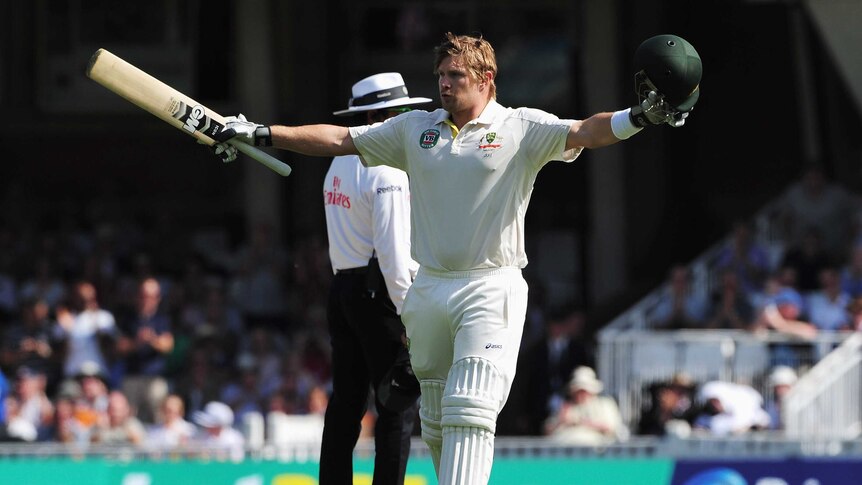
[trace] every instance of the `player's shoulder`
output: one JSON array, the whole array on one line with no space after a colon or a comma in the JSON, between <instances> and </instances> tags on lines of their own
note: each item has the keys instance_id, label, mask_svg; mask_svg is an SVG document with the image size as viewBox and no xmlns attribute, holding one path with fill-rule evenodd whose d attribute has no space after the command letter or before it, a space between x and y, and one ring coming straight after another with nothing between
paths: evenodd
<instances>
[{"instance_id":1,"label":"player's shoulder","mask_svg":"<svg viewBox=\"0 0 862 485\"><path fill-rule=\"evenodd\" d=\"M510 108L509 117L519 119L527 122L540 123L545 123L549 121L555 121L560 119L558 116L538 108L524 107L519 107L517 108Z\"/></svg>"}]
</instances>

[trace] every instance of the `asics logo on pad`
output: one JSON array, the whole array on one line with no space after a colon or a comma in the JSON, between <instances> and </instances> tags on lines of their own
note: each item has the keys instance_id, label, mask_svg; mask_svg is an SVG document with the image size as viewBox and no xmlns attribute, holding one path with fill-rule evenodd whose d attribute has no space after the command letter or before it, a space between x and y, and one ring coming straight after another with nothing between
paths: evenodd
<instances>
[{"instance_id":1,"label":"asics logo on pad","mask_svg":"<svg viewBox=\"0 0 862 485\"><path fill-rule=\"evenodd\" d=\"M488 343L487 345L486 343L485 349L502 349L502 345L500 344L496 344Z\"/></svg>"}]
</instances>

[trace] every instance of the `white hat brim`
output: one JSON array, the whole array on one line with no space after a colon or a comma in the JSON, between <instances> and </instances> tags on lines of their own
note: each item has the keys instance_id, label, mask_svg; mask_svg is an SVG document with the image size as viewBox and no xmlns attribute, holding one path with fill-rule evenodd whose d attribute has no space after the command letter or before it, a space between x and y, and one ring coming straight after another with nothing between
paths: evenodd
<instances>
[{"instance_id":1,"label":"white hat brim","mask_svg":"<svg viewBox=\"0 0 862 485\"><path fill-rule=\"evenodd\" d=\"M341 116L376 110L403 106L416 104L427 103L433 101L432 99L423 97L403 97L395 99L367 105L358 106L354 106L344 110L333 112L334 115Z\"/></svg>"}]
</instances>

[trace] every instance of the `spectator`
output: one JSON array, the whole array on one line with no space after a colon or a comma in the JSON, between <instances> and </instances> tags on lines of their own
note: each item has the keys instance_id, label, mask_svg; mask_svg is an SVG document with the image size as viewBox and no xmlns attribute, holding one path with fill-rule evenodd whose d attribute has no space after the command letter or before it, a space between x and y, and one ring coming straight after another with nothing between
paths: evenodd
<instances>
[{"instance_id":1,"label":"spectator","mask_svg":"<svg viewBox=\"0 0 862 485\"><path fill-rule=\"evenodd\" d=\"M798 379L796 371L792 368L787 366L780 365L774 367L769 375L768 382L772 392L772 400L766 405L766 410L770 418L770 423L768 428L771 430L783 430L785 426L784 417L782 413L782 405L784 398Z\"/></svg>"},{"instance_id":2,"label":"spectator","mask_svg":"<svg viewBox=\"0 0 862 485\"><path fill-rule=\"evenodd\" d=\"M74 376L80 372L85 362L94 362L102 373L108 370L106 354L113 345L117 335L116 323L112 313L100 307L95 287L84 280L74 285L72 295L72 304L70 309L58 308L57 315L57 324L54 328L55 339L61 342L61 351L64 356L63 375L67 378Z\"/></svg>"},{"instance_id":3,"label":"spectator","mask_svg":"<svg viewBox=\"0 0 862 485\"><path fill-rule=\"evenodd\" d=\"M850 320L847 308L851 300L851 296L842 290L839 271L835 267L827 266L820 271L820 288L806 296L806 306L811 323L815 325L819 331L830 332L848 328Z\"/></svg>"},{"instance_id":4,"label":"spectator","mask_svg":"<svg viewBox=\"0 0 862 485\"><path fill-rule=\"evenodd\" d=\"M257 392L262 398L267 399L269 395L276 391L279 384L284 352L284 343L280 335L267 328L258 326L248 331L244 349L238 357L236 362L244 362L251 356L258 372L257 379L258 387Z\"/></svg>"},{"instance_id":5,"label":"spectator","mask_svg":"<svg viewBox=\"0 0 862 485\"><path fill-rule=\"evenodd\" d=\"M663 436L670 434L676 434L685 438L690 431L697 410L694 404L694 395L695 387L689 376L680 373L673 376L670 381L657 383L650 386L650 406L642 410L637 428L637 434Z\"/></svg>"},{"instance_id":6,"label":"spectator","mask_svg":"<svg viewBox=\"0 0 862 485\"><path fill-rule=\"evenodd\" d=\"M752 327L754 332L772 330L804 339L813 339L817 333L817 328L803 318L804 304L802 296L792 288L784 288L773 297L772 301L761 310Z\"/></svg>"},{"instance_id":7,"label":"spectator","mask_svg":"<svg viewBox=\"0 0 862 485\"><path fill-rule=\"evenodd\" d=\"M179 394L185 404L187 418L196 411L202 410L207 402L219 399L219 392L222 385L222 375L223 369L213 364L208 346L195 346L189 354L187 368L183 375L177 380L175 388L177 394Z\"/></svg>"},{"instance_id":8,"label":"spectator","mask_svg":"<svg viewBox=\"0 0 862 485\"><path fill-rule=\"evenodd\" d=\"M21 302L20 319L10 324L5 330L0 348L0 365L7 369L17 369L22 366L45 373L47 378L52 381L56 379L55 358L51 335L53 324L49 317L49 307L43 300L35 299L31 299Z\"/></svg>"},{"instance_id":9,"label":"spectator","mask_svg":"<svg viewBox=\"0 0 862 485\"><path fill-rule=\"evenodd\" d=\"M21 414L21 402L14 396L6 396L2 403L6 419L6 432L5 439L8 441L18 441L31 442L36 441L38 434L36 426Z\"/></svg>"},{"instance_id":10,"label":"spectator","mask_svg":"<svg viewBox=\"0 0 862 485\"><path fill-rule=\"evenodd\" d=\"M821 166L809 166L803 172L800 179L790 187L780 202L780 216L786 239L791 245L798 245L812 229L822 236L822 244L826 251L835 254L845 254L847 243L851 236L854 202L849 192L841 186L827 179Z\"/></svg>"},{"instance_id":11,"label":"spectator","mask_svg":"<svg viewBox=\"0 0 862 485\"><path fill-rule=\"evenodd\" d=\"M95 414L100 415L106 413L109 402L109 388L106 376L99 366L94 362L90 361L83 364L80 371L75 377L78 385L79 393L77 401L83 402L86 408L93 410Z\"/></svg>"},{"instance_id":12,"label":"spectator","mask_svg":"<svg viewBox=\"0 0 862 485\"><path fill-rule=\"evenodd\" d=\"M193 413L192 420L204 431L197 436L196 441L202 448L205 456L221 460L241 461L244 457L245 437L233 427L234 421L234 413L227 404L216 401L211 401L205 405L204 409Z\"/></svg>"},{"instance_id":13,"label":"spectator","mask_svg":"<svg viewBox=\"0 0 862 485\"><path fill-rule=\"evenodd\" d=\"M276 331L283 331L285 324L286 308L284 304L286 292L285 281L288 257L278 244L272 226L261 223L255 225L248 240L238 250L235 259L235 266L230 291L233 301L243 314L244 319L250 327L261 325L267 326Z\"/></svg>"},{"instance_id":14,"label":"spectator","mask_svg":"<svg viewBox=\"0 0 862 485\"><path fill-rule=\"evenodd\" d=\"M853 299L852 299L848 305L847 310L850 318L847 330L859 332L862 331L862 297L858 297Z\"/></svg>"},{"instance_id":15,"label":"spectator","mask_svg":"<svg viewBox=\"0 0 862 485\"><path fill-rule=\"evenodd\" d=\"M74 397L64 392L59 395L55 401L55 411L51 427L48 434L48 438L52 441L64 443L82 443L89 442L89 433L87 429L86 436L83 436L85 431L80 426L75 416L75 401Z\"/></svg>"},{"instance_id":16,"label":"spectator","mask_svg":"<svg viewBox=\"0 0 862 485\"><path fill-rule=\"evenodd\" d=\"M600 395L604 386L597 378L592 368L583 366L574 369L569 386L569 400L564 403L558 412L547 421L544 433L560 443L575 445L593 446L612 443L626 438L628 433L623 423L617 403L611 397Z\"/></svg>"},{"instance_id":17,"label":"spectator","mask_svg":"<svg viewBox=\"0 0 862 485\"><path fill-rule=\"evenodd\" d=\"M158 450L174 450L185 447L191 442L195 433L195 426L184 419L185 413L185 406L181 397L176 394L170 394L163 401L156 424L149 428L147 432L147 442L149 447Z\"/></svg>"},{"instance_id":18,"label":"spectator","mask_svg":"<svg viewBox=\"0 0 862 485\"><path fill-rule=\"evenodd\" d=\"M551 310L547 315L544 334L541 338L526 349L521 360L523 380L513 390L524 396L522 407L526 422L519 431L525 434L541 434L545 422L549 416L557 413L569 394L568 383L574 369L580 366L593 367L595 358L593 348L584 335L585 317L580 306L570 303L565 303ZM512 399L509 405L520 404L520 399Z\"/></svg>"},{"instance_id":19,"label":"spectator","mask_svg":"<svg viewBox=\"0 0 862 485\"><path fill-rule=\"evenodd\" d=\"M233 366L235 378L227 382L220 390L219 401L229 405L234 412L236 422L242 422L245 414L249 413L262 414L264 410L261 397L259 379L259 367L255 356L248 354L242 354L238 360Z\"/></svg>"},{"instance_id":20,"label":"spectator","mask_svg":"<svg viewBox=\"0 0 862 485\"><path fill-rule=\"evenodd\" d=\"M109 444L121 444L142 445L146 437L146 430L142 423L133 415L133 411L127 398L121 391L115 390L108 395L108 404L106 412L96 423L91 437L92 443Z\"/></svg>"},{"instance_id":21,"label":"spectator","mask_svg":"<svg viewBox=\"0 0 862 485\"><path fill-rule=\"evenodd\" d=\"M752 332L759 333L774 331L791 337L795 340L803 340L802 346L796 342L774 342L769 344L771 358L774 364L782 364L797 367L801 361L797 351L810 351L810 344L806 343L817 336L817 327L810 323L804 315L804 302L802 296L795 290L791 288L782 288L759 312L752 326Z\"/></svg>"},{"instance_id":22,"label":"spectator","mask_svg":"<svg viewBox=\"0 0 862 485\"><path fill-rule=\"evenodd\" d=\"M716 270L721 271L727 269L735 272L742 290L747 293L757 291L762 288L764 280L770 269L770 259L766 250L754 240L751 225L745 221L736 221L733 225L732 236L729 243L720 251L716 261Z\"/></svg>"},{"instance_id":23,"label":"spectator","mask_svg":"<svg viewBox=\"0 0 862 485\"><path fill-rule=\"evenodd\" d=\"M740 286L737 272L730 268L725 268L721 273L720 285L712 292L711 298L709 316L706 321L706 327L713 329L726 329L749 330L754 317L754 309L749 298Z\"/></svg>"},{"instance_id":24,"label":"spectator","mask_svg":"<svg viewBox=\"0 0 862 485\"><path fill-rule=\"evenodd\" d=\"M160 405L168 393L168 381L162 376L166 369L168 356L174 347L174 338L171 319L160 307L162 300L161 284L154 278L146 278L139 283L134 314L125 316L120 320L124 335L118 348L120 355L124 356L125 368L123 374L122 390L136 409L141 420L147 423L152 423Z\"/></svg>"},{"instance_id":25,"label":"spectator","mask_svg":"<svg viewBox=\"0 0 862 485\"><path fill-rule=\"evenodd\" d=\"M722 437L743 434L768 427L770 420L769 416L763 408L763 398L752 386L722 381L711 381L704 384L699 393L699 399L703 404L702 410L695 420L694 425L695 430Z\"/></svg>"},{"instance_id":26,"label":"spectator","mask_svg":"<svg viewBox=\"0 0 862 485\"><path fill-rule=\"evenodd\" d=\"M20 417L30 423L37 432L37 439L43 441L47 439L54 417L55 407L46 393L47 379L45 373L23 366L18 368L16 374L17 378L13 395L18 402Z\"/></svg>"},{"instance_id":27,"label":"spectator","mask_svg":"<svg viewBox=\"0 0 862 485\"><path fill-rule=\"evenodd\" d=\"M690 270L684 265L673 265L669 272L667 289L663 293L651 316L655 328L673 330L687 328L703 328L708 310L708 303L705 297L692 289L691 275Z\"/></svg>"},{"instance_id":28,"label":"spectator","mask_svg":"<svg viewBox=\"0 0 862 485\"><path fill-rule=\"evenodd\" d=\"M795 287L801 292L805 293L817 290L820 286L819 275L822 269L833 264L832 257L822 243L822 235L816 227L810 227L803 234L800 242L789 247L782 260L781 266L795 269L797 279Z\"/></svg>"},{"instance_id":29,"label":"spectator","mask_svg":"<svg viewBox=\"0 0 862 485\"><path fill-rule=\"evenodd\" d=\"M24 280L19 290L18 298L26 300L40 299L46 302L51 310L55 310L57 306L61 303L66 296L66 288L61 278L56 274L54 264L48 256L43 254L37 258L34 264L34 273L28 278Z\"/></svg>"}]
</instances>

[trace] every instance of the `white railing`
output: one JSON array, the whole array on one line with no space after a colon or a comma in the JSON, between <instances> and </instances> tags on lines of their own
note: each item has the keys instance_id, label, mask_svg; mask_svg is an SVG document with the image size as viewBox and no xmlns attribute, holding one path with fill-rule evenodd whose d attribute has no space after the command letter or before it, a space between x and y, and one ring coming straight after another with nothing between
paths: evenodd
<instances>
[{"instance_id":1,"label":"white railing","mask_svg":"<svg viewBox=\"0 0 862 485\"><path fill-rule=\"evenodd\" d=\"M858 438L862 432L862 365L862 334L855 333L840 346L820 361L794 385L784 402L784 411L788 436L802 437L823 436L829 437Z\"/></svg>"},{"instance_id":2,"label":"white railing","mask_svg":"<svg viewBox=\"0 0 862 485\"><path fill-rule=\"evenodd\" d=\"M707 436L694 436L684 439L649 437L632 437L626 441L597 446L562 445L558 442L544 437L497 437L495 441L495 457L569 458L633 458L656 457L679 458L744 458L819 456L862 456L862 441L843 439L798 439L770 432L759 431L744 435L723 438ZM247 447L241 459L221 457L218 449L194 446L156 452L145 447L121 444L84 446L58 443L0 443L0 462L28 457L51 458L71 457L78 459L100 457L119 462L139 460L176 462L202 460L209 462L253 460L298 463L319 461L319 449L300 444L276 446L266 444L261 448ZM357 457L366 458L374 456L374 440L363 438L358 441L355 451ZM412 437L410 458L428 458L431 453L419 437Z\"/></svg>"},{"instance_id":3,"label":"white railing","mask_svg":"<svg viewBox=\"0 0 862 485\"><path fill-rule=\"evenodd\" d=\"M599 336L598 371L607 392L617 400L625 423L631 428L636 425L642 409L649 403L649 388L651 384L668 381L677 373L685 373L696 383L717 380L748 384L760 392L766 403L771 403L772 397L766 378L771 368L777 364L791 365L802 375L831 350L853 334L841 333L822 333L813 340L804 341L776 333L760 334L731 330L681 330L675 331L630 330L604 333ZM862 395L849 388L845 397L846 405L859 407Z\"/></svg>"}]
</instances>

